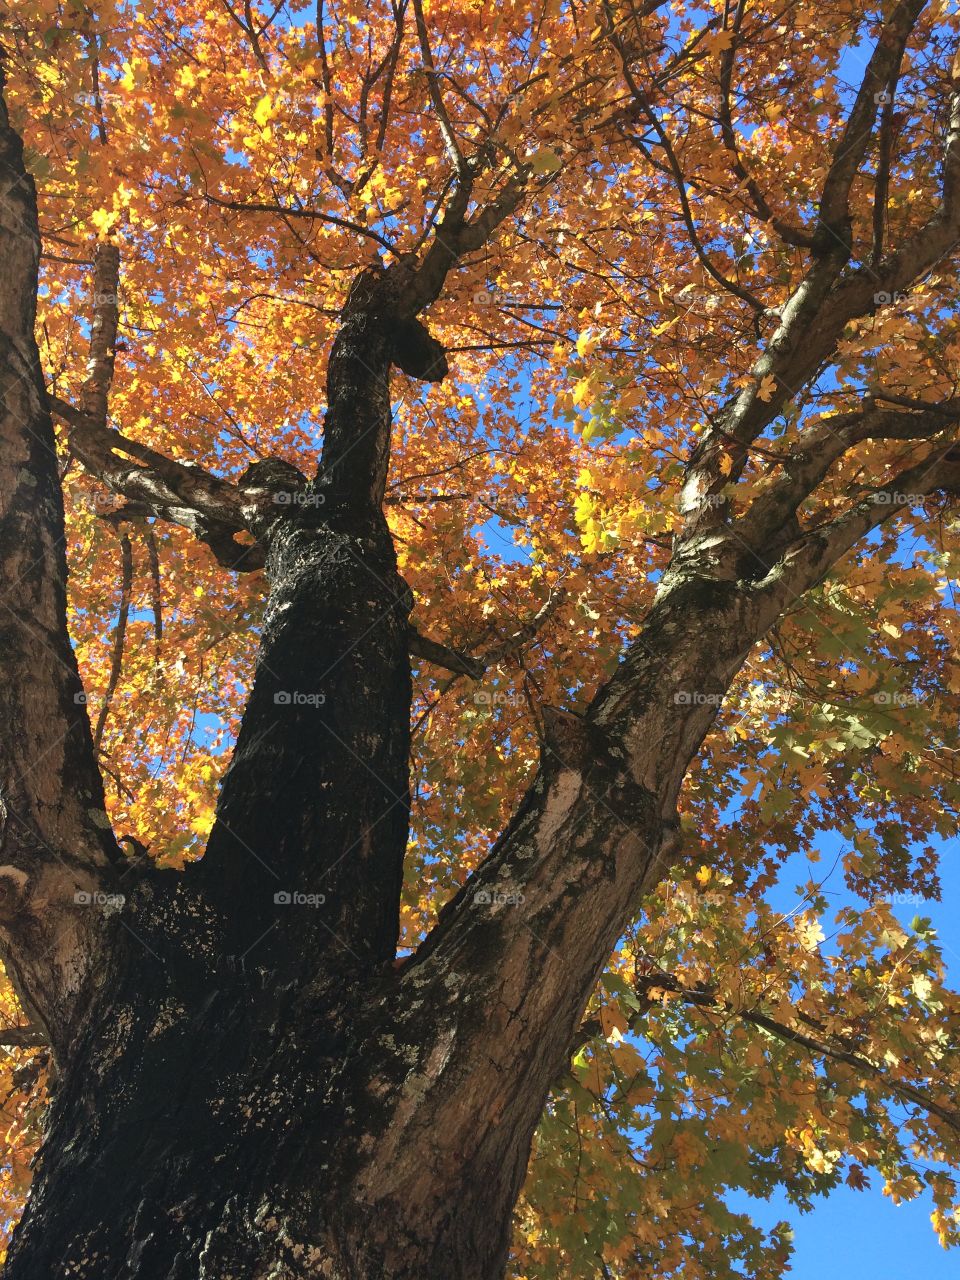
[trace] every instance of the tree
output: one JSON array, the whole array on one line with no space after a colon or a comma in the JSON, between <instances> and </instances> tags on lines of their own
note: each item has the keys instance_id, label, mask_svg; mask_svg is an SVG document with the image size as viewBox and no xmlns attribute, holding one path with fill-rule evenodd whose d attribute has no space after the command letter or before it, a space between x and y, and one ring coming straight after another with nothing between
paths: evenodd
<instances>
[{"instance_id":1,"label":"tree","mask_svg":"<svg viewBox=\"0 0 960 1280\"><path fill-rule=\"evenodd\" d=\"M2 194L0 930L9 983L9 1207L43 1114L44 1137L5 1277L307 1277L779 1276L790 1251L786 1228L765 1236L723 1204L725 1189L784 1186L797 1204L876 1168L895 1199L932 1191L940 1239L957 1243L958 1010L929 920L899 921L891 895L938 896L937 844L955 831L958 683L949 581L957 562L960 141L956 14L938 3L672 6L657 0L355 4L29 3L5 23ZM802 910L778 915L767 895L792 857L816 858L828 832L840 833L846 898L836 920L812 871Z\"/></svg>"}]
</instances>

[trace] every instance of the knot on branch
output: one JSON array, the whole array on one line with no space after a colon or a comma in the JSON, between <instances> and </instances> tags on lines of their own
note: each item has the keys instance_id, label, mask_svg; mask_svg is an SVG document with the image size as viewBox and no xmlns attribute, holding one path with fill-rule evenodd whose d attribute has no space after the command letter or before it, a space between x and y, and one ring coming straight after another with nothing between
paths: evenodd
<instances>
[{"instance_id":1,"label":"knot on branch","mask_svg":"<svg viewBox=\"0 0 960 1280\"><path fill-rule=\"evenodd\" d=\"M583 716L569 710L543 703L540 708L543 726L544 745L561 767L582 772L586 770L593 757L593 746L588 725Z\"/></svg>"},{"instance_id":2,"label":"knot on branch","mask_svg":"<svg viewBox=\"0 0 960 1280\"><path fill-rule=\"evenodd\" d=\"M276 515L287 509L302 505L302 498L308 487L307 478L296 466L280 458L270 458L251 464L237 481L237 487L246 501L266 510L263 514Z\"/></svg>"},{"instance_id":3,"label":"knot on branch","mask_svg":"<svg viewBox=\"0 0 960 1280\"><path fill-rule=\"evenodd\" d=\"M424 323L410 313L417 308L411 301L410 293L415 276L415 260L404 259L386 269L378 262L363 270L352 284L343 313L345 320L349 315L369 317L387 339L389 360L408 376L428 382L441 382L449 371L445 351L442 344L432 336Z\"/></svg>"},{"instance_id":4,"label":"knot on branch","mask_svg":"<svg viewBox=\"0 0 960 1280\"><path fill-rule=\"evenodd\" d=\"M431 335L424 324L420 320L398 318L392 321L392 331L390 341L390 357L392 362L410 377L429 382L441 382L448 373L448 365L445 351L441 343Z\"/></svg>"},{"instance_id":5,"label":"knot on branch","mask_svg":"<svg viewBox=\"0 0 960 1280\"><path fill-rule=\"evenodd\" d=\"M21 868L11 865L0 867L0 921L11 922L21 911L29 878L27 873Z\"/></svg>"}]
</instances>

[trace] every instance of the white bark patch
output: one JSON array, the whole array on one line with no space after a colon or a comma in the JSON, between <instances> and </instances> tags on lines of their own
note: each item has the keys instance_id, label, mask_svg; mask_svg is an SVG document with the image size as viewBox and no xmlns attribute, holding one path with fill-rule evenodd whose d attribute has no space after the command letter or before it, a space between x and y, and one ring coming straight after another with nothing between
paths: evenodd
<instances>
[{"instance_id":1,"label":"white bark patch","mask_svg":"<svg viewBox=\"0 0 960 1280\"><path fill-rule=\"evenodd\" d=\"M542 818L536 834L536 845L541 856L545 857L550 853L557 833L571 811L579 796L582 783L582 775L577 771L563 770L551 788L546 801Z\"/></svg>"}]
</instances>

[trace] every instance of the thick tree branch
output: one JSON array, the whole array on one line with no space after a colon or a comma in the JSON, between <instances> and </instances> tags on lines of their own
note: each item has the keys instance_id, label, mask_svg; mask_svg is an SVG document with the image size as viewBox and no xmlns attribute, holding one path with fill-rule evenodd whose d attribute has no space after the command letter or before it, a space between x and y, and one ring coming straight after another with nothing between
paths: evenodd
<instances>
[{"instance_id":1,"label":"thick tree branch","mask_svg":"<svg viewBox=\"0 0 960 1280\"><path fill-rule=\"evenodd\" d=\"M264 560L263 547L235 541L240 532L253 536L264 520L282 513L278 506L270 507L273 497L213 476L195 464L179 463L139 442L133 441L56 397L49 397L50 408L70 426L67 439L68 447L87 472L105 484L113 492L129 500L129 505L120 515L161 518L189 529L198 539L208 545L220 564L234 570L249 571L262 567Z\"/></svg>"},{"instance_id":2,"label":"thick tree branch","mask_svg":"<svg viewBox=\"0 0 960 1280\"><path fill-rule=\"evenodd\" d=\"M126 634L133 584L133 560L131 538L125 530L120 535L121 561L121 593L116 625L115 625L110 669L107 686L94 731L94 749L99 753L108 715L121 677Z\"/></svg>"},{"instance_id":3,"label":"thick tree branch","mask_svg":"<svg viewBox=\"0 0 960 1280\"><path fill-rule=\"evenodd\" d=\"M883 95L897 79L906 44L928 0L902 0L884 24L867 66L856 98L838 142L822 190L815 239L826 242L828 237L849 242L849 202L851 188L872 139Z\"/></svg>"},{"instance_id":4,"label":"thick tree branch","mask_svg":"<svg viewBox=\"0 0 960 1280\"><path fill-rule=\"evenodd\" d=\"M450 1076L471 1081L481 1108L505 1078L523 1081L517 1095L536 1100L529 1113L507 1112L502 1122L533 1127L543 1098L561 1065L598 972L643 893L664 869L675 844L674 805L686 772L744 659L792 600L817 583L857 540L909 500L960 484L960 463L943 446L842 518L799 537L765 578L755 584L716 576L700 546L680 544L662 580L641 634L583 716L559 709L545 715L546 740L538 776L506 831L455 899L443 910L437 925L400 976L412 1010L424 1002L432 1010L427 1029L421 1016L399 1014L398 1040L417 1045L421 1103L400 1117L378 1151L386 1167L401 1167L400 1146L421 1140L421 1126L444 1133L447 1107L464 1108L463 1093L448 1088ZM474 1124L450 1125L462 1144L464 1131L478 1134L466 1156L480 1168L494 1167L500 1148L478 1113ZM887 419L888 430L908 429ZM393 1191L402 1194L401 1174Z\"/></svg>"},{"instance_id":5,"label":"thick tree branch","mask_svg":"<svg viewBox=\"0 0 960 1280\"><path fill-rule=\"evenodd\" d=\"M468 654L459 652L429 638L411 626L408 633L409 648L412 656L419 657L456 675L463 675L473 679L481 679L485 669L481 662Z\"/></svg>"},{"instance_id":6,"label":"thick tree branch","mask_svg":"<svg viewBox=\"0 0 960 1280\"><path fill-rule=\"evenodd\" d=\"M108 400L114 372L115 352L119 322L119 281L120 255L118 246L113 241L99 241L95 247L94 260L91 337L87 379L83 389L81 404L86 417L99 424L106 425L108 417Z\"/></svg>"},{"instance_id":7,"label":"thick tree branch","mask_svg":"<svg viewBox=\"0 0 960 1280\"><path fill-rule=\"evenodd\" d=\"M76 904L75 894L98 889L122 857L110 833L81 685L66 626L66 572L64 520L56 451L34 333L39 253L35 189L24 169L22 143L11 125L0 93L0 376L4 388L0 425L0 630L4 659L0 699L0 935L5 963L28 1008L36 1010L60 1047L68 1040L84 972L80 956L95 954L88 940L99 928L97 914Z\"/></svg>"},{"instance_id":8,"label":"thick tree branch","mask_svg":"<svg viewBox=\"0 0 960 1280\"><path fill-rule=\"evenodd\" d=\"M0 1047L7 1048L25 1048L44 1047L50 1044L49 1038L41 1027L28 1025L24 1026L0 1029Z\"/></svg>"},{"instance_id":9,"label":"thick tree branch","mask_svg":"<svg viewBox=\"0 0 960 1280\"><path fill-rule=\"evenodd\" d=\"M927 497L937 493L960 495L960 446L949 442L930 450L921 462L904 470L888 483L878 487L843 515L803 534L786 552L781 562L771 573L765 589L781 602L799 596L821 582L833 566L868 533L907 509L915 507Z\"/></svg>"},{"instance_id":10,"label":"thick tree branch","mask_svg":"<svg viewBox=\"0 0 960 1280\"><path fill-rule=\"evenodd\" d=\"M911 411L884 410L871 401L862 411L829 416L804 432L782 465L783 475L764 489L745 515L736 521L737 534L758 550L762 550L790 520L807 497L812 495L836 462L862 441L870 440L926 440L946 430L955 430L960 410L960 399L936 404L913 403Z\"/></svg>"},{"instance_id":11,"label":"thick tree branch","mask_svg":"<svg viewBox=\"0 0 960 1280\"><path fill-rule=\"evenodd\" d=\"M459 180L469 182L470 176L469 167L456 139L452 123L445 105L430 45L430 41L421 0L412 0L417 32L432 104L436 113L443 142L450 163Z\"/></svg>"}]
</instances>

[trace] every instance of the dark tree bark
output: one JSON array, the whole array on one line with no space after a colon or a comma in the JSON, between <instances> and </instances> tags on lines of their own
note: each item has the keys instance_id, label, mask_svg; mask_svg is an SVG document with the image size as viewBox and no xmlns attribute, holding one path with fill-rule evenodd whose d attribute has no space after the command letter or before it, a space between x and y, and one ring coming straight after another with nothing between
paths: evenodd
<instances>
[{"instance_id":1,"label":"dark tree bark","mask_svg":"<svg viewBox=\"0 0 960 1280\"><path fill-rule=\"evenodd\" d=\"M412 959L394 962L409 804L410 602L381 509L389 461L391 367L427 380L444 376L445 357L419 319L458 260L482 246L519 204L531 174L518 170L488 206L470 216L472 175L465 166L435 239L420 260L361 275L348 298L329 365L324 454L312 480L281 462L254 465L236 484L173 462L105 427L114 318L107 307L92 336L92 378L81 409L55 402L73 453L137 512L187 526L233 568L265 564L269 591L256 674L204 859L178 874L126 860L111 833L67 626L63 515L54 438L33 334L39 248L34 190L4 108L0 114L0 369L5 391L0 459L0 658L0 938L26 1008L55 1050L59 1079L27 1209L10 1248L5 1280L228 1280L425 1280L495 1280L505 1269L512 1212L546 1094L566 1063L585 1005L610 951L675 846L677 793L726 691L756 641L868 531L921 495L957 491L956 405L884 411L872 401L801 452L737 521L707 499L731 481L719 455L732 439L744 452L782 406L757 396L763 377L799 387L820 365L850 319L869 311L877 288L896 290L960 242L957 180L960 115L956 106L943 171L943 205L922 236L864 271L848 268L849 250L811 248L811 266L754 373L690 461L684 495L685 526L640 636L584 715L545 707L546 740L537 776L509 826ZM921 460L884 489L818 528L802 528L796 512L844 451L868 436L915 440ZM838 226L873 122L871 67L849 146L826 180L825 209ZM898 6L882 45L882 75L889 78L919 6ZM101 248L97 271L116 277L117 253ZM442 645L420 640L418 649L442 660ZM451 653L454 671L482 666ZM522 910L501 902L522 893Z\"/></svg>"}]
</instances>

